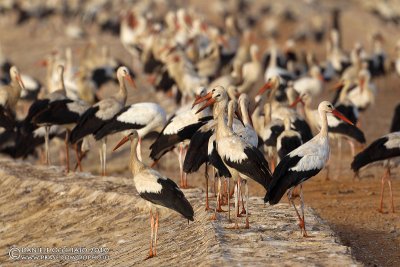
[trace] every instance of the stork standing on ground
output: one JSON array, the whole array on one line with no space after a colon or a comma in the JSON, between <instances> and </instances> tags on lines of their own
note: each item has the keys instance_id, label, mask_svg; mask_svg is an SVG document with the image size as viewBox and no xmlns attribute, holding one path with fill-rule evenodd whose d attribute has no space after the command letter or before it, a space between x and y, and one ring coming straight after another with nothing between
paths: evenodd
<instances>
[{"instance_id":1,"label":"stork standing on ground","mask_svg":"<svg viewBox=\"0 0 400 267\"><path fill-rule=\"evenodd\" d=\"M50 165L49 148L49 141L50 127L53 125L63 125L63 128L66 128L65 144L66 150L66 171L69 172L69 150L68 141L70 129L75 125L81 115L88 109L88 105L84 102L79 100L72 100L67 97L67 91L64 82L64 69L63 65L58 65L57 68L59 78L57 86L58 90L54 91L48 95L43 99L39 99L32 104L24 121L24 130L26 134L34 130L39 126L44 126L45 134L46 163ZM78 151L77 153L77 146L75 146L78 162L80 166Z\"/></svg>"},{"instance_id":2,"label":"stork standing on ground","mask_svg":"<svg viewBox=\"0 0 400 267\"><path fill-rule=\"evenodd\" d=\"M183 167L187 149L187 145L183 141L190 140L197 130L205 124L212 118L210 109L207 109L202 112L198 113L194 110L191 109L191 104L182 107L170 118L154 142L150 147L151 152L150 157L156 162L165 154L179 144L179 149L178 156L180 172L180 187L187 187L186 175L183 171ZM206 91L205 87L200 87L198 92L198 97L204 95Z\"/></svg>"},{"instance_id":3,"label":"stork standing on ground","mask_svg":"<svg viewBox=\"0 0 400 267\"><path fill-rule=\"evenodd\" d=\"M89 134L96 134L97 131L107 123L119 112L124 108L127 98L127 89L124 80L130 82L133 87L136 88L134 81L129 73L128 67L120 66L117 71L117 76L119 83L119 90L116 95L106 99L104 99L91 107L81 116L76 126L72 131L70 137L70 142L74 144ZM102 172L102 176L106 174L106 145L107 139L105 137L101 139L102 144L99 152Z\"/></svg>"},{"instance_id":4,"label":"stork standing on ground","mask_svg":"<svg viewBox=\"0 0 400 267\"><path fill-rule=\"evenodd\" d=\"M272 180L268 187L268 191L265 196L264 201L274 205L278 203L286 191L288 190L288 196L290 203L293 205L300 222L299 226L305 238L307 234L305 227L304 214L304 202L302 188L302 183L320 172L324 167L329 157L330 149L328 135L328 124L327 113L331 113L334 115L351 124L351 122L335 109L333 105L327 101L322 101L317 108L322 122L320 132L312 139L291 152L281 159L273 174ZM292 190L298 185L300 185L301 217L292 199Z\"/></svg>"},{"instance_id":5,"label":"stork standing on ground","mask_svg":"<svg viewBox=\"0 0 400 267\"><path fill-rule=\"evenodd\" d=\"M271 179L271 175L268 164L261 152L255 147L245 141L228 127L226 117L226 108L228 104L228 96L226 91L222 86L218 86L213 89L202 99L207 102L196 112L199 112L204 109L213 104L216 103L215 112L217 122L216 137L217 151L226 166L231 174L238 182L236 189L236 196L238 196L240 189L240 177L244 179L245 184L246 204L246 223L245 227L249 229L248 208L248 203L249 199L248 190L247 179L250 178L254 180L266 189ZM237 219L236 217L235 228L238 228ZM235 203L238 207L238 200L236 197Z\"/></svg>"},{"instance_id":6,"label":"stork standing on ground","mask_svg":"<svg viewBox=\"0 0 400 267\"><path fill-rule=\"evenodd\" d=\"M138 103L127 106L114 116L112 119L96 132L95 137L96 140L100 140L107 136L121 131L124 136L128 135L131 131L136 129L139 135L138 151L141 151L141 140L148 134L153 131L158 131L163 128L166 122L166 114L163 108L157 104L146 102ZM138 154L140 158L140 153L138 153Z\"/></svg>"},{"instance_id":7,"label":"stork standing on ground","mask_svg":"<svg viewBox=\"0 0 400 267\"><path fill-rule=\"evenodd\" d=\"M165 207L176 211L190 221L194 221L194 212L191 205L177 185L170 179L164 176L155 170L144 165L142 161L140 161L137 151L137 147L139 140L139 134L135 130L131 133L122 139L118 145L114 149L114 151L130 139L131 145L130 167L132 171L134 185L140 196L147 201L150 206L151 228L151 236L150 249L148 258L150 258L157 255L157 237L159 222L158 208ZM153 215L153 211L155 211L155 215Z\"/></svg>"},{"instance_id":8,"label":"stork standing on ground","mask_svg":"<svg viewBox=\"0 0 400 267\"><path fill-rule=\"evenodd\" d=\"M396 132L390 133L379 138L372 143L364 150L355 156L353 161L351 165L352 170L358 175L359 170L363 167L372 163L377 162L383 163L385 171L381 179L381 195L379 212L383 213L383 198L385 182L388 182L390 192L391 204L392 212L395 212L392 189L391 176L391 168L400 165L400 131Z\"/></svg>"}]
</instances>

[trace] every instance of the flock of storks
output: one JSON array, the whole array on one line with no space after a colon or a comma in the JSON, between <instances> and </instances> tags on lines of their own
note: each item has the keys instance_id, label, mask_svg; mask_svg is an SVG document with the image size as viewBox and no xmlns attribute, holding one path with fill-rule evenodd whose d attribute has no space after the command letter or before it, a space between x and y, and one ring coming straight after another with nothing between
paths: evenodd
<instances>
[{"instance_id":1,"label":"flock of storks","mask_svg":"<svg viewBox=\"0 0 400 267\"><path fill-rule=\"evenodd\" d=\"M328 45L327 57L324 62L317 61L311 51L301 58L292 39L285 43L283 53L275 40L271 40L266 53L261 58L260 45L251 29L239 29L235 16L227 16L222 30L189 10L167 11L163 22L154 20L150 17L130 10L123 18L120 27L120 38L123 45L133 57L137 68L142 69L145 84L159 93L175 98L177 109L171 116L157 103L149 102L126 105L129 88L140 90L132 70L110 56L110 51L105 47L100 54L92 43L83 49L79 68L72 63L73 51L68 48L64 58L59 51L50 53L47 58L39 63L47 68L45 92L37 80L22 74L5 56L1 56L2 80L0 91L0 152L15 158L24 158L37 154L43 144L45 149L41 153L49 165L52 138L64 139L66 155L66 172L70 171L70 145L75 150L76 168L81 168L92 138L99 142L101 173L106 176L107 137L116 133L123 133L124 137L114 150L130 140L131 146L130 164L136 189L141 197L153 204L150 212L152 235L149 257L156 256L159 216L156 208L162 206L175 210L189 220L194 220L194 210L180 188L188 187L187 174L199 171L201 166L205 166L206 192L206 209L209 209L208 170L211 166L218 182L214 215L228 204L228 219L230 220L231 198L234 203L234 228L239 229L239 218L245 214L245 228L249 228L249 200L248 179L254 180L266 190L264 201L272 205L277 204L287 192L290 203L296 211L303 236L307 236L304 215L302 184L325 168L329 171L330 142L337 141L340 158L342 153L342 141L348 142L354 159L350 166L357 175L362 167L378 161L385 169L382 181L380 212L383 207L384 182L389 184L392 212L394 208L390 170L400 163L400 104L395 110L390 132L367 145L361 126L367 123L360 113L374 104L377 90L372 79L391 75L387 68L388 58L383 49L383 36L379 32L372 37L374 50L369 54L359 42L348 54L342 48L340 30L334 24L327 39ZM180 186L154 169L163 156L173 150L178 154L180 174ZM324 84L330 80L337 80L333 102L321 101L317 109L313 109L312 101L324 91ZM150 168L142 162L141 147L142 139L152 135L155 130L158 134L150 147L150 157L154 162ZM102 85L111 81L117 83L120 89L112 96L99 100L98 93ZM392 70L400 72L400 58L393 61ZM300 212L293 201L297 194L300 198ZM260 79L264 84L259 90Z\"/></svg>"}]
</instances>

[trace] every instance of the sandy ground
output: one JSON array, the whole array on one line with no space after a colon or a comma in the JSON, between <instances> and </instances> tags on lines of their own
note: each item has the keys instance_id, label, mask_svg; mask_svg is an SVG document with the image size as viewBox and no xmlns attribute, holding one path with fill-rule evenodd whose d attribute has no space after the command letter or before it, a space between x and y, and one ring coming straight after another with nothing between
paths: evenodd
<instances>
[{"instance_id":1,"label":"sandy ground","mask_svg":"<svg viewBox=\"0 0 400 267\"><path fill-rule=\"evenodd\" d=\"M344 145L345 149L341 160L337 159L336 147L332 148L331 169L332 178L325 182L325 171L305 184L305 198L306 204L314 208L321 217L327 221L332 228L338 235L343 243L352 247L352 252L356 259L367 265L390 266L400 265L400 181L398 177L398 170L393 172L394 201L397 209L397 214L387 213L381 214L376 211L379 203L380 189L380 180L383 170L378 167L373 167L361 173L363 178L355 181L349 167L352 159L348 147ZM69 45L80 47L86 42L68 40L60 29L61 21L53 20L54 26L40 24L33 34L33 22L20 28L14 28L10 23L10 18L0 17L0 28L1 44L5 53L20 67L21 71L31 74L43 80L46 71L34 65L37 60L41 59L55 47L62 49ZM378 93L375 105L362 115L362 128L365 132L368 144L380 135L387 134L394 107L400 100L399 78L395 74L391 74L386 77L375 81L378 87ZM346 49L350 48L357 39L367 43L368 36L379 28L387 38L386 44L388 53L393 56L393 46L399 35L394 25L385 25L369 14L361 10L355 5L347 5L348 11L343 14L344 45ZM126 162L128 152L127 148L113 155L109 148L109 173L115 175L129 176L128 166ZM113 55L126 59L130 56L124 51L118 40L110 36L98 34L95 29L89 29L91 35L98 44L108 44ZM158 168L177 181L178 177L176 156L172 153L164 158ZM130 92L129 103L142 101L149 97L150 89L140 82L141 86L140 91ZM94 150L84 162L85 170L97 173L98 169L98 160L95 145ZM190 185L204 187L204 179L200 173L189 177ZM172 111L171 101L157 95L154 101L160 102L168 111ZM250 184L250 194L254 196L263 196L264 192L254 184ZM115 91L115 87L109 86L102 91L104 95L110 94ZM332 93L327 89L320 99L331 99ZM144 158L147 160L149 140L143 146ZM388 192L386 190L385 201L385 211L389 210ZM115 144L118 137L110 139L110 144ZM322 55L324 50L320 48L315 51ZM54 158L56 158L56 148L53 148ZM145 80L140 75L138 80ZM329 83L325 88L331 88ZM36 161L30 157L29 161Z\"/></svg>"},{"instance_id":2,"label":"sandy ground","mask_svg":"<svg viewBox=\"0 0 400 267\"><path fill-rule=\"evenodd\" d=\"M176 213L166 209L160 209L160 228L158 234L158 257L147 259L150 233L148 206L146 202L139 197L132 184L132 179L94 176L87 173L65 174L62 168L57 167L33 166L29 164L0 159L0 207L2 211L0 227L0 251L13 251L12 255L18 259L12 259L5 253L0 256L0 262L7 266L12 263L22 265L35 263L41 266L67 265L80 266L85 265L130 266L135 265L148 266L253 266L265 262L270 266L324 265L329 266L359 266L360 263L351 258L350 248L337 242L337 237L327 225L310 208L306 208L307 228L310 238L303 238L296 224L297 219L290 206L284 203L273 206L265 205L260 197L250 197L250 229L229 229L234 225L228 221L226 213L218 214L216 221L209 221L213 211L204 211L204 192L197 188L184 190L185 195L192 204L195 211L194 222L188 223ZM94 255L103 257L85 261L63 260L23 260L24 254L21 247L38 247L45 248L74 247L97 248L99 252ZM239 227L243 227L244 219L240 218ZM211 205L215 206L215 201L211 200ZM50 252L44 254L55 255Z\"/></svg>"}]
</instances>

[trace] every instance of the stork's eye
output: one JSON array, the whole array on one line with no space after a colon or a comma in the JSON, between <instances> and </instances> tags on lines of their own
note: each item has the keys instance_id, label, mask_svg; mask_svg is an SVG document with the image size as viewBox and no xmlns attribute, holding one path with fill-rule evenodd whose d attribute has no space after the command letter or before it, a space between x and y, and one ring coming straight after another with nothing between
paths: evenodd
<instances>
[{"instance_id":1,"label":"stork's eye","mask_svg":"<svg viewBox=\"0 0 400 267\"><path fill-rule=\"evenodd\" d=\"M217 93L216 98L221 96L219 95L221 94L218 94Z\"/></svg>"},{"instance_id":2,"label":"stork's eye","mask_svg":"<svg viewBox=\"0 0 400 267\"><path fill-rule=\"evenodd\" d=\"M215 92L216 89L214 89L216 88L212 89L212 92Z\"/></svg>"}]
</instances>

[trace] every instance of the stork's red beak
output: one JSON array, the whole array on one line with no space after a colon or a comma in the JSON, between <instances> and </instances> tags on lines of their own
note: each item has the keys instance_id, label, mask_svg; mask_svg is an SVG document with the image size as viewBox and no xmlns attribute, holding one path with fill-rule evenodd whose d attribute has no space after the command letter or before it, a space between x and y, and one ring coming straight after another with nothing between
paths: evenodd
<instances>
[{"instance_id":1,"label":"stork's red beak","mask_svg":"<svg viewBox=\"0 0 400 267\"><path fill-rule=\"evenodd\" d=\"M344 121L352 125L354 125L353 123L340 112L335 109L333 111L332 109L332 114Z\"/></svg>"},{"instance_id":2,"label":"stork's red beak","mask_svg":"<svg viewBox=\"0 0 400 267\"><path fill-rule=\"evenodd\" d=\"M131 76L131 74L130 76L129 74L125 76L125 79L130 83L133 88L137 89L136 84L134 80Z\"/></svg>"},{"instance_id":3,"label":"stork's red beak","mask_svg":"<svg viewBox=\"0 0 400 267\"><path fill-rule=\"evenodd\" d=\"M41 67L45 67L48 66L48 61L46 60L40 60L38 61L37 61L35 65L37 65Z\"/></svg>"},{"instance_id":4,"label":"stork's red beak","mask_svg":"<svg viewBox=\"0 0 400 267\"><path fill-rule=\"evenodd\" d=\"M300 96L289 106L292 108L296 107L296 105L300 102L304 105L306 104L304 103L301 96Z\"/></svg>"},{"instance_id":5,"label":"stork's red beak","mask_svg":"<svg viewBox=\"0 0 400 267\"><path fill-rule=\"evenodd\" d=\"M260 88L256 96L261 95L267 90L272 88L272 84L269 82L268 82L264 84L263 87Z\"/></svg>"},{"instance_id":6,"label":"stork's red beak","mask_svg":"<svg viewBox=\"0 0 400 267\"><path fill-rule=\"evenodd\" d=\"M204 110L206 108L212 105L216 102L214 98L209 98L207 102L194 114L197 114Z\"/></svg>"},{"instance_id":7,"label":"stork's red beak","mask_svg":"<svg viewBox=\"0 0 400 267\"><path fill-rule=\"evenodd\" d=\"M365 79L364 78L360 78L359 81L360 89L363 90L364 88L365 83Z\"/></svg>"},{"instance_id":8,"label":"stork's red beak","mask_svg":"<svg viewBox=\"0 0 400 267\"><path fill-rule=\"evenodd\" d=\"M19 73L18 74L16 77L17 80L21 88L25 89L25 86Z\"/></svg>"},{"instance_id":9,"label":"stork's red beak","mask_svg":"<svg viewBox=\"0 0 400 267\"><path fill-rule=\"evenodd\" d=\"M124 137L123 137L118 144L114 147L113 151L117 150L117 149L127 142L129 139L129 135Z\"/></svg>"},{"instance_id":10,"label":"stork's red beak","mask_svg":"<svg viewBox=\"0 0 400 267\"><path fill-rule=\"evenodd\" d=\"M321 74L319 74L318 77L319 80L323 82L325 82L325 79L323 75Z\"/></svg>"},{"instance_id":11,"label":"stork's red beak","mask_svg":"<svg viewBox=\"0 0 400 267\"><path fill-rule=\"evenodd\" d=\"M192 105L192 108L196 105L212 98L212 93L210 90L210 92L203 96L197 96L196 95L195 100Z\"/></svg>"}]
</instances>

